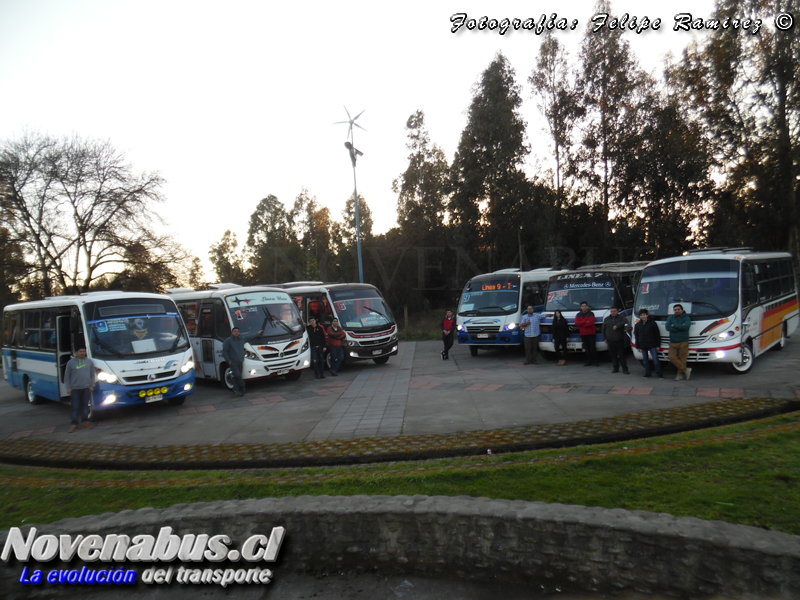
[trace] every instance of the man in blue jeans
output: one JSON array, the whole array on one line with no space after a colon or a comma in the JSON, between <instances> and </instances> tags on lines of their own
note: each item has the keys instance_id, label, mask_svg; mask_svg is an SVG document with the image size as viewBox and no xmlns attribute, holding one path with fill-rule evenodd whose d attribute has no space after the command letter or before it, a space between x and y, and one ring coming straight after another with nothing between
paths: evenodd
<instances>
[{"instance_id":1,"label":"man in blue jeans","mask_svg":"<svg viewBox=\"0 0 800 600\"><path fill-rule=\"evenodd\" d=\"M71 426L69 433L75 432L81 422L84 428L91 429L93 425L89 424L89 413L91 398L96 382L96 369L92 360L87 357L86 347L80 347L77 351L75 356L70 359L66 366L65 381L71 401Z\"/></svg>"}]
</instances>

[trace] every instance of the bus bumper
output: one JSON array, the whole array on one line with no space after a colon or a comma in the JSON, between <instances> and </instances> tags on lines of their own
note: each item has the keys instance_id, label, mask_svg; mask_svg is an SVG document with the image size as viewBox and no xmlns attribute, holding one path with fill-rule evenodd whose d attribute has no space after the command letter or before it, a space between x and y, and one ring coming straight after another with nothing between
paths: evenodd
<instances>
[{"instance_id":1,"label":"bus bumper","mask_svg":"<svg viewBox=\"0 0 800 600\"><path fill-rule=\"evenodd\" d=\"M489 348L499 346L513 346L522 344L524 338L522 330L518 329L508 330L504 329L494 333L482 333L471 336L466 330L458 331L457 336L459 345L469 345L480 346ZM477 337L482 335L487 337Z\"/></svg>"},{"instance_id":2,"label":"bus bumper","mask_svg":"<svg viewBox=\"0 0 800 600\"><path fill-rule=\"evenodd\" d=\"M132 386L117 385L99 382L96 387L93 396L95 411L107 410L115 407L140 405L182 397L193 393L195 381L195 371L192 369L174 379L146 385Z\"/></svg>"}]
</instances>

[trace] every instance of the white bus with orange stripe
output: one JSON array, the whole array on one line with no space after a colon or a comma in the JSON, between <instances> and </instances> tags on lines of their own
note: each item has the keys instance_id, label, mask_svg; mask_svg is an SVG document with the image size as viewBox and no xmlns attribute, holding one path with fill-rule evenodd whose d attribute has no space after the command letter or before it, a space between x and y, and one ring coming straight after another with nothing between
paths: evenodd
<instances>
[{"instance_id":1,"label":"white bus with orange stripe","mask_svg":"<svg viewBox=\"0 0 800 600\"><path fill-rule=\"evenodd\" d=\"M687 252L684 256L650 262L644 271L637 291L634 312L635 321L641 309L646 309L659 326L661 333L660 360L667 360L670 340L664 325L675 304L681 304L692 320L689 344L689 362L725 362L733 373L746 373L752 368L755 358L772 348L780 351L797 328L800 317L796 279L791 255L787 253L759 253L747 248L714 248ZM634 338L633 345L634 356L640 360L642 356Z\"/></svg>"}]
</instances>

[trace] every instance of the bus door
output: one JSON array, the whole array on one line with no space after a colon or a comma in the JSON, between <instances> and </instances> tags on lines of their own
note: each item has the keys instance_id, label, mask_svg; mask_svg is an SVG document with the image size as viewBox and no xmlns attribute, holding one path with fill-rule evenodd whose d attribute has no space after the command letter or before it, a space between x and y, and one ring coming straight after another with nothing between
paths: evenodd
<instances>
[{"instance_id":1,"label":"bus door","mask_svg":"<svg viewBox=\"0 0 800 600\"><path fill-rule=\"evenodd\" d=\"M306 303L308 315L308 318L315 318L319 325L326 327L330 325L333 317L327 297L323 294L317 293L309 295L306 299Z\"/></svg>"},{"instance_id":2,"label":"bus door","mask_svg":"<svg viewBox=\"0 0 800 600\"><path fill-rule=\"evenodd\" d=\"M67 315L57 316L56 331L56 350L58 370L59 397L63 398L68 396L67 390L68 390L65 379L67 364L71 358L72 354L72 341L73 343L71 324L73 317Z\"/></svg>"},{"instance_id":3,"label":"bus door","mask_svg":"<svg viewBox=\"0 0 800 600\"><path fill-rule=\"evenodd\" d=\"M197 336L194 340L195 348L195 353L200 359L200 370L204 377L211 378L216 378L216 363L215 340L214 332L215 328L214 306L212 299L200 301L199 316L197 327Z\"/></svg>"}]
</instances>

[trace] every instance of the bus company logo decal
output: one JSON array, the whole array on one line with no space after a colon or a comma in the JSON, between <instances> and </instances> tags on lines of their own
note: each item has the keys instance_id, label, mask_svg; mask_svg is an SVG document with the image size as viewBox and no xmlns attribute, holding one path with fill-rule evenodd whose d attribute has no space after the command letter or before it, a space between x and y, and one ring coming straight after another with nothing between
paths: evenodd
<instances>
[{"instance_id":1,"label":"bus company logo decal","mask_svg":"<svg viewBox=\"0 0 800 600\"><path fill-rule=\"evenodd\" d=\"M162 527L157 536L116 534L98 535L40 535L35 527L31 528L26 538L18 527L12 527L9 532L0 557L5 563L15 558L22 564L32 560L42 563L57 560L68 563L76 557L85 563L103 562L99 569L84 565L79 568L39 569L24 565L18 582L24 585L134 585L139 581L147 585L158 584L213 584L225 587L231 584L269 584L273 577L273 572L259 563L275 563L286 533L285 527L273 527L269 536L259 534L251 535L237 548L228 535L191 534L175 535L171 527ZM217 562L229 561L225 568L193 568L189 566L148 567L141 572L134 566L112 563L149 563L170 562L177 560L184 563ZM227 566L241 560L254 564L243 567Z\"/></svg>"},{"instance_id":2,"label":"bus company logo decal","mask_svg":"<svg viewBox=\"0 0 800 600\"><path fill-rule=\"evenodd\" d=\"M156 377L156 375L151 373L151 374L148 375L147 378L148 381L155 381Z\"/></svg>"},{"instance_id":3,"label":"bus company logo decal","mask_svg":"<svg viewBox=\"0 0 800 600\"><path fill-rule=\"evenodd\" d=\"M169 369L174 366L177 366L178 362L174 360L170 360L172 361L167 362L164 367L165 370Z\"/></svg>"}]
</instances>

